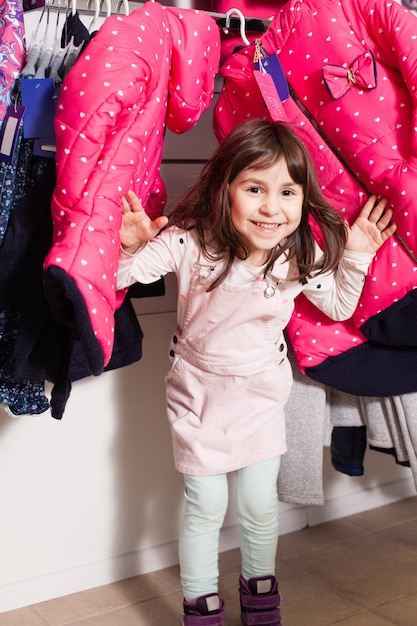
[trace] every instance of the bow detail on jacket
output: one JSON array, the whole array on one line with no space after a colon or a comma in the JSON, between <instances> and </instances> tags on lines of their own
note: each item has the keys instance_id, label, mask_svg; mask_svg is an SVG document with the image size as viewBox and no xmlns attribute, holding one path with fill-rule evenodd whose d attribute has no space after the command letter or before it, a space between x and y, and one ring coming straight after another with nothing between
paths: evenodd
<instances>
[{"instance_id":1,"label":"bow detail on jacket","mask_svg":"<svg viewBox=\"0 0 417 626\"><path fill-rule=\"evenodd\" d=\"M353 86L363 89L374 89L376 86L376 64L372 52L368 50L356 58L350 66L346 67L337 65L329 64L324 65L322 70L325 83L331 95L334 99L338 99L345 95L349 90Z\"/></svg>"}]
</instances>

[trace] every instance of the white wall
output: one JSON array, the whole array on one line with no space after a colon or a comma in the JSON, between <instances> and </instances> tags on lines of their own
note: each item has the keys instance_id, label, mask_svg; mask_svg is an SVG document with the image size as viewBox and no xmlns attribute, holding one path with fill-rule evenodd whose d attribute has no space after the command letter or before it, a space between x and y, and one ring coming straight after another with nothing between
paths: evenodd
<instances>
[{"instance_id":1,"label":"white wall","mask_svg":"<svg viewBox=\"0 0 417 626\"><path fill-rule=\"evenodd\" d=\"M177 542L182 503L182 480L173 467L170 436L164 409L164 376L168 367L167 346L175 321L175 286L167 280L167 296L139 301L135 304L144 334L143 359L132 366L74 383L62 422L52 419L49 414L12 419L0 408L0 612L169 566L177 562ZM286 533L306 525L340 517L416 494L409 469L396 466L393 460L375 452L367 452L365 477L351 478L333 471L326 449L324 467L325 506L321 507L299 507L283 504L280 513L281 532ZM211 134L211 117L209 111L193 131L179 137L167 136L165 156L180 158L205 158L216 144ZM180 163L161 168L172 200L179 189L189 184L200 166L184 166ZM236 521L231 507L222 534L221 549L227 549L238 546Z\"/></svg>"}]
</instances>

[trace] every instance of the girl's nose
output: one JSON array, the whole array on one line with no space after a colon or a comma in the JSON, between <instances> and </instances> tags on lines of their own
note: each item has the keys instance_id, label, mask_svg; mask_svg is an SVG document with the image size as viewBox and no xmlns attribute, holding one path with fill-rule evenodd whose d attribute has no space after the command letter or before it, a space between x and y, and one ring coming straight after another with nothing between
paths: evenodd
<instances>
[{"instance_id":1,"label":"girl's nose","mask_svg":"<svg viewBox=\"0 0 417 626\"><path fill-rule=\"evenodd\" d=\"M279 213L280 209L277 201L273 199L269 199L264 201L261 208L261 212L266 215L275 215Z\"/></svg>"}]
</instances>

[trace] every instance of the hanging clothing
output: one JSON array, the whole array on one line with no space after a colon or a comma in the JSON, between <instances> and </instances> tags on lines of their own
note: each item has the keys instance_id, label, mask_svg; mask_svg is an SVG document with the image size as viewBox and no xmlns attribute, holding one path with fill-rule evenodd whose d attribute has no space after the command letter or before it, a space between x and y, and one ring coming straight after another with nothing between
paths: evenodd
<instances>
[{"instance_id":1,"label":"hanging clothing","mask_svg":"<svg viewBox=\"0 0 417 626\"><path fill-rule=\"evenodd\" d=\"M16 82L20 74L25 58L25 45L24 40L25 32L22 0L6 0L0 4L0 129L2 126L8 106L17 101L17 95ZM21 151L22 133L18 128L14 151L9 162L0 160L0 247L6 232L11 211L20 198L21 186L26 183L22 180L22 155Z\"/></svg>"},{"instance_id":2,"label":"hanging clothing","mask_svg":"<svg viewBox=\"0 0 417 626\"><path fill-rule=\"evenodd\" d=\"M91 373L100 375L111 356L114 333L114 312L123 299L123 294L117 299L114 279L117 264L121 218L121 197L131 188L137 192L150 216L161 215L165 204L166 192L159 171L162 155L165 124L173 131L180 133L192 128L211 103L219 58L219 32L214 20L203 12L165 7L157 3L149 2L126 16L119 15L108 17L64 81L56 115L57 182L52 201L54 228L52 247L45 260L45 291L54 318L70 326L83 343Z\"/></svg>"},{"instance_id":3,"label":"hanging clothing","mask_svg":"<svg viewBox=\"0 0 417 626\"><path fill-rule=\"evenodd\" d=\"M27 187L11 213L9 226L0 250L0 363L0 401L13 416L40 414L50 409L54 419L61 419L71 390L71 382L90 375L82 343L73 336L70 328L57 322L52 317L43 291L43 260L51 245L52 235L52 219L50 209L52 194L56 182L54 161L34 157L48 165L43 172L25 180ZM125 366L140 359L142 355L142 332L128 293L121 307L115 312L115 339L111 359L106 367L106 371ZM137 285L136 297L160 295L162 286L158 283L149 286ZM53 383L50 402L45 393L45 379Z\"/></svg>"},{"instance_id":4,"label":"hanging clothing","mask_svg":"<svg viewBox=\"0 0 417 626\"><path fill-rule=\"evenodd\" d=\"M314 277L304 285L290 278L298 276L298 268L292 263L279 260L267 278L263 279L263 268L250 266L245 262L237 261L223 283L208 293L207 288L222 270L223 264L209 262L201 256L194 232L172 227L165 230L133 256L121 252L118 275L118 287L122 289L137 281L145 283L169 272L175 272L178 282L177 327L170 346L171 368L166 379L168 415L172 431L175 463L178 470L187 474L206 475L228 472L281 454L286 450L284 408L290 392L292 377L283 331L291 316L295 298L302 292L316 305L333 317L340 318L348 316L355 305L372 255L345 251L336 276L331 272ZM338 294L344 292L343 301ZM317 259L322 253L317 249Z\"/></svg>"},{"instance_id":5,"label":"hanging clothing","mask_svg":"<svg viewBox=\"0 0 417 626\"><path fill-rule=\"evenodd\" d=\"M10 216L10 221L0 251L0 317L2 321L2 331L0 335L0 402L8 407L11 414L15 415L44 413L49 407L49 402L45 395L44 386L46 375L46 366L50 359L50 354L58 355L61 344L56 333L60 331L51 319L43 294L42 283L42 263L51 241L51 220L49 206L54 180L54 165L49 159L50 174L46 169L34 179L25 178L25 189L19 188L20 196ZM20 172L26 173L27 161L22 161ZM25 148L31 148L26 139L23 144Z\"/></svg>"},{"instance_id":6,"label":"hanging clothing","mask_svg":"<svg viewBox=\"0 0 417 626\"><path fill-rule=\"evenodd\" d=\"M292 367L293 375L293 384L290 396L285 406L285 412L287 447L287 452L282 456L278 481L279 501L303 506L316 505L323 505L325 501L323 486L323 446L328 445L331 431L328 401L329 388L301 374L291 345L288 341L288 357Z\"/></svg>"},{"instance_id":7,"label":"hanging clothing","mask_svg":"<svg viewBox=\"0 0 417 626\"><path fill-rule=\"evenodd\" d=\"M406 394L393 397L353 397L336 391L332 392L331 421L335 428L332 439L332 463L337 470L352 475L356 468L360 472L367 443L372 448L392 455L397 463L410 467L414 482L417 490L417 394ZM345 405L349 405L349 410L344 410Z\"/></svg>"},{"instance_id":8,"label":"hanging clothing","mask_svg":"<svg viewBox=\"0 0 417 626\"><path fill-rule=\"evenodd\" d=\"M350 221L356 217L365 200L364 185L375 193L388 198L394 207L394 220L398 225L398 233L405 245L396 236L380 249L370 269L359 305L351 321L330 323L302 297L298 300L295 313L287 329L301 369L315 380L352 394L387 396L417 391L417 334L415 320L417 313L417 263L406 247L417 255L417 212L414 189L417 171L417 133L413 123L416 103L415 72L417 61L417 18L397 3L384 0L345 0L341 3L325 0L318 5L314 0L289 0L276 14L267 32L260 39L266 54L278 53L280 63L291 87L291 96L282 104L285 114L310 149L323 191L331 203ZM214 110L214 129L219 140L243 119L270 117L253 73L254 45L233 54L221 67L224 85ZM326 142L323 134L345 159L355 175L341 162ZM343 86L336 95L334 84Z\"/></svg>"},{"instance_id":9,"label":"hanging clothing","mask_svg":"<svg viewBox=\"0 0 417 626\"><path fill-rule=\"evenodd\" d=\"M74 46L78 46L81 44L87 44L90 40L92 35L90 34L88 29L81 20L79 12L77 10L74 14L70 12L64 23L61 36L61 47L65 48L70 42L72 39Z\"/></svg>"},{"instance_id":10,"label":"hanging clothing","mask_svg":"<svg viewBox=\"0 0 417 626\"><path fill-rule=\"evenodd\" d=\"M43 7L45 4L45 0L23 0L23 3L24 11L27 11Z\"/></svg>"},{"instance_id":11,"label":"hanging clothing","mask_svg":"<svg viewBox=\"0 0 417 626\"><path fill-rule=\"evenodd\" d=\"M12 101L11 95L14 85L19 76L25 56L23 7L22 0L3 0L0 4L0 122L3 120L7 107Z\"/></svg>"}]
</instances>

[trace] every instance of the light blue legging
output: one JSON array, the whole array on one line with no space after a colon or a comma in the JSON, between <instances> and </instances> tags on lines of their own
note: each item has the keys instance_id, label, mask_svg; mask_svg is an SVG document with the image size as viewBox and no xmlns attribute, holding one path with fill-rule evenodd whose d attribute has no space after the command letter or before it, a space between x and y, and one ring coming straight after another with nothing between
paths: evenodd
<instances>
[{"instance_id":1,"label":"light blue legging","mask_svg":"<svg viewBox=\"0 0 417 626\"><path fill-rule=\"evenodd\" d=\"M219 536L228 504L228 478L226 474L207 476L197 476L185 475L185 509L179 544L181 579L184 597L192 603L200 596L218 591L218 562ZM275 562L278 539L278 504L277 485L280 457L274 458L241 469L236 472L236 513L240 526L241 539L240 544L242 563L242 574L246 579L275 573Z\"/></svg>"}]
</instances>

